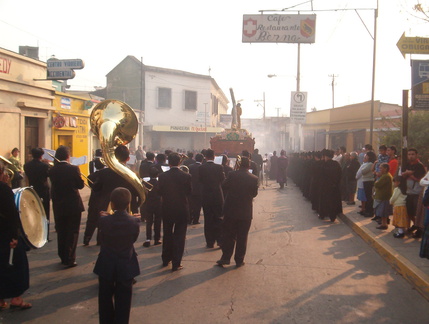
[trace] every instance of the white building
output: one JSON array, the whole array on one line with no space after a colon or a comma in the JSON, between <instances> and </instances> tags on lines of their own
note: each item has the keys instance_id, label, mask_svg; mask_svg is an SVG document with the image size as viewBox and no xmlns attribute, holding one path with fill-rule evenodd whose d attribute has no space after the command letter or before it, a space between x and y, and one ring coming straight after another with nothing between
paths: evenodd
<instances>
[{"instance_id":1,"label":"white building","mask_svg":"<svg viewBox=\"0 0 429 324\"><path fill-rule=\"evenodd\" d=\"M124 101L132 107L140 117L141 125L135 146L140 145L146 145L148 150L178 149L185 150L200 150L209 146L210 137L223 130L219 125L219 115L227 113L228 100L223 92L211 76L195 74L178 70L149 66L143 64L133 56L128 56L107 74L107 86L104 94L99 91L95 92L108 99L115 99Z\"/></svg>"}]
</instances>

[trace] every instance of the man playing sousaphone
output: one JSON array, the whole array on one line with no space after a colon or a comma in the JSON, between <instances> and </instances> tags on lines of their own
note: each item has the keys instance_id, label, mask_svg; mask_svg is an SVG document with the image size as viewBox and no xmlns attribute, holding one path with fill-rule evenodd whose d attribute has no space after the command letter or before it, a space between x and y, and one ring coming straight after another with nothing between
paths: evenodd
<instances>
[{"instance_id":1,"label":"man playing sousaphone","mask_svg":"<svg viewBox=\"0 0 429 324\"><path fill-rule=\"evenodd\" d=\"M138 210L139 204L138 199L139 195L137 191L130 182L129 182L119 174L110 168L105 168L99 171L98 176L96 180L91 186L92 190L99 193L100 200L99 207L99 211L107 211L110 201L110 196L113 190L119 187L127 188L131 193L131 201L130 205L132 214L136 215L140 214ZM125 166L129 158L130 153L128 148L124 145L120 145L115 148L114 154L116 158L119 162Z\"/></svg>"}]
</instances>

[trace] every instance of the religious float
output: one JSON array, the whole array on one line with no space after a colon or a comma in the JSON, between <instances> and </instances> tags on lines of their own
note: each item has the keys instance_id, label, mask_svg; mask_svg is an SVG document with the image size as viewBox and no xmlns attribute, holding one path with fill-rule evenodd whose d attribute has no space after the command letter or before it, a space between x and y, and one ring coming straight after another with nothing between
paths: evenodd
<instances>
[{"instance_id":1,"label":"religious float","mask_svg":"<svg viewBox=\"0 0 429 324\"><path fill-rule=\"evenodd\" d=\"M241 155L243 150L247 150L252 154L254 150L255 141L251 134L245 129L241 129L241 116L240 118L242 112L240 103L235 104L235 100L233 91L231 88L230 90L233 106L232 113L232 121L230 129L226 129L219 134L217 134L213 137L210 140L211 149L214 150L216 156L217 155L225 154L229 157L235 158L237 155Z\"/></svg>"}]
</instances>

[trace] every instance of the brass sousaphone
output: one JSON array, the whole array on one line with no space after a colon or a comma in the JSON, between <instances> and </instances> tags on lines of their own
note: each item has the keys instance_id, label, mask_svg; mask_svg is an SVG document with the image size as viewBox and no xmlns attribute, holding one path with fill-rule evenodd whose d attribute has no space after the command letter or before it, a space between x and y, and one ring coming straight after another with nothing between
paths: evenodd
<instances>
[{"instance_id":1,"label":"brass sousaphone","mask_svg":"<svg viewBox=\"0 0 429 324\"><path fill-rule=\"evenodd\" d=\"M146 198L146 191L141 181L136 174L117 160L114 154L115 148L119 145L125 145L131 142L136 136L138 129L138 122L136 114L130 106L125 103L118 100L106 100L97 104L94 108L90 116L91 130L97 136L100 141L103 154L103 158L106 165L120 175L136 189L140 197L140 204L143 204Z\"/></svg>"}]
</instances>

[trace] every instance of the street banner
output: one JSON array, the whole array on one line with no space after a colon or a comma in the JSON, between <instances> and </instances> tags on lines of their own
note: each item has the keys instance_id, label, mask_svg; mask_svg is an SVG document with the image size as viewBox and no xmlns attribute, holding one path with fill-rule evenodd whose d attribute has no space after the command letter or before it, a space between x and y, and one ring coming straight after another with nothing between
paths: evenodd
<instances>
[{"instance_id":1,"label":"street banner","mask_svg":"<svg viewBox=\"0 0 429 324\"><path fill-rule=\"evenodd\" d=\"M315 43L315 37L316 15L286 14L260 14L258 15L243 15L242 43Z\"/></svg>"}]
</instances>

